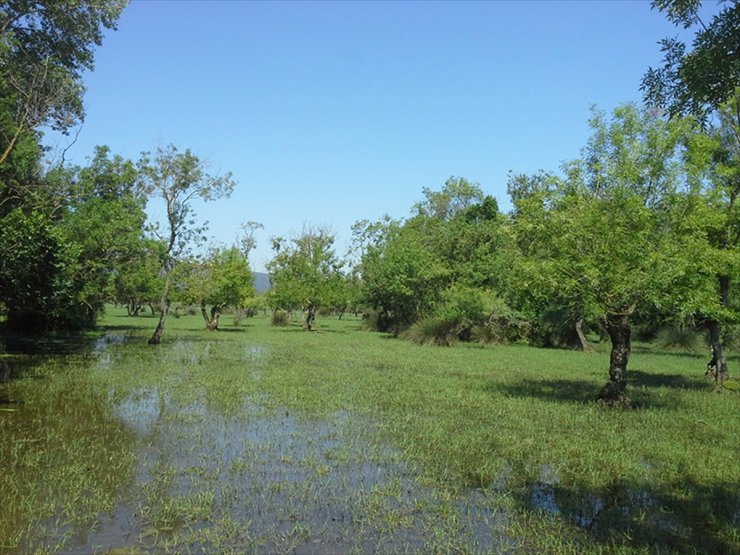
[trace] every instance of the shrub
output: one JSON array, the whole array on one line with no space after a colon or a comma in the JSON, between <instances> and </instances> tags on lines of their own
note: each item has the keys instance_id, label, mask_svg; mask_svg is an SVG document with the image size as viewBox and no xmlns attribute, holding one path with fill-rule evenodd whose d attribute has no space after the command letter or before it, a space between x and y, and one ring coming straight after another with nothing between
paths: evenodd
<instances>
[{"instance_id":1,"label":"shrub","mask_svg":"<svg viewBox=\"0 0 740 555\"><path fill-rule=\"evenodd\" d=\"M290 315L286 310L278 309L273 311L271 319L272 326L284 327L290 325Z\"/></svg>"}]
</instances>

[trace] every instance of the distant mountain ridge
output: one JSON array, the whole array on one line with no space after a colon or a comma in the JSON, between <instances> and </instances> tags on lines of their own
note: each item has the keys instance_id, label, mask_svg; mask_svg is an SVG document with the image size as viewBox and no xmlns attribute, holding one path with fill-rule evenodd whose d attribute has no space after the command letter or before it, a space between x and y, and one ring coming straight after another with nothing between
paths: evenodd
<instances>
[{"instance_id":1,"label":"distant mountain ridge","mask_svg":"<svg viewBox=\"0 0 740 555\"><path fill-rule=\"evenodd\" d=\"M253 272L253 284L255 288L257 294L260 294L270 290L271 286L269 276L269 274L262 272Z\"/></svg>"}]
</instances>

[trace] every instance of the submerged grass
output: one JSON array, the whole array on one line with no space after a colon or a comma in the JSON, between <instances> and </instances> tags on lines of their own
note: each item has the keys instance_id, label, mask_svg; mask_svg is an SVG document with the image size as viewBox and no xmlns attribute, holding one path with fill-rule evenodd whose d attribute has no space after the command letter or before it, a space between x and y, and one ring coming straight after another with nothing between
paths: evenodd
<instances>
[{"instance_id":1,"label":"submerged grass","mask_svg":"<svg viewBox=\"0 0 740 555\"><path fill-rule=\"evenodd\" d=\"M102 323L105 332L93 353L52 358L0 389L10 411L0 412L0 457L5 471L0 477L4 509L0 515L0 552L17 553L35 549L83 553L111 548L176 552L609 552L740 552L740 451L739 394L726 390L719 393L703 377L704 357L637 346L630 364L630 393L638 408L630 411L608 410L593 401L605 379L608 355L603 344L593 353L465 344L449 349L427 347L360 330L360 320L322 319L317 333L303 332L299 324L273 328L268 317L249 318L236 328L222 322L223 332L205 332L196 316L169 320L162 346L145 345L155 321L149 317L129 318L113 308Z\"/></svg>"}]
</instances>

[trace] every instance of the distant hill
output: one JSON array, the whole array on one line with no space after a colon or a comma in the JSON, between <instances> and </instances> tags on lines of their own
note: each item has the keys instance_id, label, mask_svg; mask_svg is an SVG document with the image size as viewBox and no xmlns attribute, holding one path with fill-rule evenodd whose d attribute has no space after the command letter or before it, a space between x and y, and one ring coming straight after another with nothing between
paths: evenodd
<instances>
[{"instance_id":1,"label":"distant hill","mask_svg":"<svg viewBox=\"0 0 740 555\"><path fill-rule=\"evenodd\" d=\"M253 272L253 282L256 292L260 294L268 291L271 287L268 273L258 272Z\"/></svg>"}]
</instances>

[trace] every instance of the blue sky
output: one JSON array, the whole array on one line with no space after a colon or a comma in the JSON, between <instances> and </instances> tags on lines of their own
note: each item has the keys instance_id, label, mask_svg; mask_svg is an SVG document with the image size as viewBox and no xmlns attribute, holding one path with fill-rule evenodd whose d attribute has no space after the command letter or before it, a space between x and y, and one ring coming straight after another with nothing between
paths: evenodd
<instances>
[{"instance_id":1,"label":"blue sky","mask_svg":"<svg viewBox=\"0 0 740 555\"><path fill-rule=\"evenodd\" d=\"M136 160L140 152L173 143L207 159L211 173L232 172L238 186L230 199L195 207L199 218L210 222L210 234L216 242L233 243L241 223L252 219L265 225L252 258L253 269L262 270L270 257L269 236L298 233L305 223L330 226L338 235L337 251L342 255L350 238L350 225L357 220L407 216L412 205L421 199L423 186L438 190L450 175L466 177L497 198L502 209L510 207L506 192L507 173L558 169L563 161L577 157L587 138L590 105L609 111L621 103L641 100L638 83L648 66L660 64L659 39L680 33L645 1L497 2L251 2L211 1L134 1L123 11L118 31L109 33L96 55L96 70L86 76L86 121L65 159L83 165L96 144L108 144L113 152ZM70 140L50 138L51 145L61 148Z\"/></svg>"}]
</instances>

